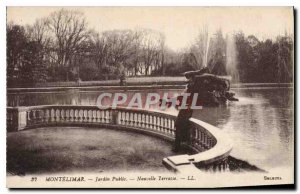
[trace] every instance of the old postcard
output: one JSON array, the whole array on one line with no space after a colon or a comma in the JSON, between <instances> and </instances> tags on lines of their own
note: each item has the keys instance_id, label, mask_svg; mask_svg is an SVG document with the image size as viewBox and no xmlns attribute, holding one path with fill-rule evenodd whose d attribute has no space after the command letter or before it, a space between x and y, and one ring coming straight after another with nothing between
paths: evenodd
<instances>
[{"instance_id":1,"label":"old postcard","mask_svg":"<svg viewBox=\"0 0 300 194\"><path fill-rule=\"evenodd\" d=\"M209 188L278 185L294 185L295 158L294 95L294 7L7 7L6 44L7 68L7 126L7 152L6 175L8 188Z\"/></svg>"}]
</instances>

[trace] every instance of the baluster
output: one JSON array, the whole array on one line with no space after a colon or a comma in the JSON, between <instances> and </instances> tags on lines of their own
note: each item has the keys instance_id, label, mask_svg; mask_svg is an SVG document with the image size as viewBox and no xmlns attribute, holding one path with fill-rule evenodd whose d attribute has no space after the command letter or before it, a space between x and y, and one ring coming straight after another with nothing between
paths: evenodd
<instances>
[{"instance_id":1,"label":"baluster","mask_svg":"<svg viewBox=\"0 0 300 194\"><path fill-rule=\"evenodd\" d=\"M207 142L208 148L211 148L211 138L208 134Z\"/></svg>"},{"instance_id":2,"label":"baluster","mask_svg":"<svg viewBox=\"0 0 300 194\"><path fill-rule=\"evenodd\" d=\"M207 134L204 135L204 139L205 149L209 148L208 147L208 138Z\"/></svg>"},{"instance_id":3,"label":"baluster","mask_svg":"<svg viewBox=\"0 0 300 194\"><path fill-rule=\"evenodd\" d=\"M44 123L45 119L45 110L44 109L40 109L39 114L40 119L40 123Z\"/></svg>"},{"instance_id":4,"label":"baluster","mask_svg":"<svg viewBox=\"0 0 300 194\"><path fill-rule=\"evenodd\" d=\"M218 171L221 172L222 170L222 164L220 163L216 166L218 166Z\"/></svg>"},{"instance_id":5,"label":"baluster","mask_svg":"<svg viewBox=\"0 0 300 194\"><path fill-rule=\"evenodd\" d=\"M29 113L29 117L31 121L31 124L35 124L34 123L33 110L30 110Z\"/></svg>"},{"instance_id":6,"label":"baluster","mask_svg":"<svg viewBox=\"0 0 300 194\"><path fill-rule=\"evenodd\" d=\"M78 122L79 118L79 111L80 110L76 109L74 111L74 122Z\"/></svg>"},{"instance_id":7,"label":"baluster","mask_svg":"<svg viewBox=\"0 0 300 194\"><path fill-rule=\"evenodd\" d=\"M55 122L58 122L57 114L57 110L55 109L54 108L55 117L54 115Z\"/></svg>"},{"instance_id":8,"label":"baluster","mask_svg":"<svg viewBox=\"0 0 300 194\"><path fill-rule=\"evenodd\" d=\"M106 123L109 123L110 121L110 112L111 111L107 110L105 112Z\"/></svg>"},{"instance_id":9,"label":"baluster","mask_svg":"<svg viewBox=\"0 0 300 194\"><path fill-rule=\"evenodd\" d=\"M36 110L32 110L32 115L33 123L36 124L37 122Z\"/></svg>"},{"instance_id":10,"label":"baluster","mask_svg":"<svg viewBox=\"0 0 300 194\"><path fill-rule=\"evenodd\" d=\"M38 117L37 110L33 110L33 111L34 124L37 124L38 122Z\"/></svg>"},{"instance_id":11,"label":"baluster","mask_svg":"<svg viewBox=\"0 0 300 194\"><path fill-rule=\"evenodd\" d=\"M161 121L162 131L165 133L166 132L165 127L165 118L161 117Z\"/></svg>"},{"instance_id":12,"label":"baluster","mask_svg":"<svg viewBox=\"0 0 300 194\"><path fill-rule=\"evenodd\" d=\"M120 113L120 118L119 116L120 122L121 123L119 124L124 125L124 121L125 113L122 111L118 112Z\"/></svg>"},{"instance_id":13,"label":"baluster","mask_svg":"<svg viewBox=\"0 0 300 194\"><path fill-rule=\"evenodd\" d=\"M50 118L51 122L55 122L56 121L55 117L56 117L55 109L52 108L50 111Z\"/></svg>"},{"instance_id":14,"label":"baluster","mask_svg":"<svg viewBox=\"0 0 300 194\"><path fill-rule=\"evenodd\" d=\"M141 127L144 128L145 128L145 114L141 114Z\"/></svg>"},{"instance_id":15,"label":"baluster","mask_svg":"<svg viewBox=\"0 0 300 194\"><path fill-rule=\"evenodd\" d=\"M92 121L93 123L96 122L96 110L92 110Z\"/></svg>"},{"instance_id":16,"label":"baluster","mask_svg":"<svg viewBox=\"0 0 300 194\"><path fill-rule=\"evenodd\" d=\"M155 131L157 128L157 117L155 116L153 116L153 124Z\"/></svg>"},{"instance_id":17,"label":"baluster","mask_svg":"<svg viewBox=\"0 0 300 194\"><path fill-rule=\"evenodd\" d=\"M203 133L201 129L200 130L199 128L200 132L199 144L202 148L203 138L204 134Z\"/></svg>"},{"instance_id":18,"label":"baluster","mask_svg":"<svg viewBox=\"0 0 300 194\"><path fill-rule=\"evenodd\" d=\"M103 114L104 123L107 123L107 111L105 110L104 109Z\"/></svg>"},{"instance_id":19,"label":"baluster","mask_svg":"<svg viewBox=\"0 0 300 194\"><path fill-rule=\"evenodd\" d=\"M126 112L125 125L131 125L131 121L132 113L130 113Z\"/></svg>"},{"instance_id":20,"label":"baluster","mask_svg":"<svg viewBox=\"0 0 300 194\"><path fill-rule=\"evenodd\" d=\"M124 125L129 125L129 120L130 116L128 112L124 112L124 119L123 117L124 121Z\"/></svg>"},{"instance_id":21,"label":"baluster","mask_svg":"<svg viewBox=\"0 0 300 194\"><path fill-rule=\"evenodd\" d=\"M96 122L100 122L100 110L96 110Z\"/></svg>"},{"instance_id":22,"label":"baluster","mask_svg":"<svg viewBox=\"0 0 300 194\"><path fill-rule=\"evenodd\" d=\"M159 131L163 132L162 122L160 121L162 121L160 116L159 115L157 121L158 119L158 125Z\"/></svg>"},{"instance_id":23,"label":"baluster","mask_svg":"<svg viewBox=\"0 0 300 194\"><path fill-rule=\"evenodd\" d=\"M150 123L151 129L155 130L153 129L155 129L154 126L154 116L152 115L150 115L150 121L151 125Z\"/></svg>"},{"instance_id":24,"label":"baluster","mask_svg":"<svg viewBox=\"0 0 300 194\"><path fill-rule=\"evenodd\" d=\"M87 110L83 109L82 112L83 110L82 115L82 122L87 122Z\"/></svg>"},{"instance_id":25,"label":"baluster","mask_svg":"<svg viewBox=\"0 0 300 194\"><path fill-rule=\"evenodd\" d=\"M64 121L65 116L65 112L63 108L61 111L60 109L60 119L63 123L65 120Z\"/></svg>"},{"instance_id":26,"label":"baluster","mask_svg":"<svg viewBox=\"0 0 300 194\"><path fill-rule=\"evenodd\" d=\"M205 134L202 130L202 137L201 144L204 149L206 149L205 146Z\"/></svg>"},{"instance_id":27,"label":"baluster","mask_svg":"<svg viewBox=\"0 0 300 194\"><path fill-rule=\"evenodd\" d=\"M45 116L45 122L48 123L50 122L50 110L48 109L46 109Z\"/></svg>"},{"instance_id":28,"label":"baluster","mask_svg":"<svg viewBox=\"0 0 300 194\"><path fill-rule=\"evenodd\" d=\"M137 122L136 126L139 127L141 126L141 114L139 113L137 113Z\"/></svg>"},{"instance_id":29,"label":"baluster","mask_svg":"<svg viewBox=\"0 0 300 194\"><path fill-rule=\"evenodd\" d=\"M165 133L169 134L169 118L164 118L164 123Z\"/></svg>"},{"instance_id":30,"label":"baluster","mask_svg":"<svg viewBox=\"0 0 300 194\"><path fill-rule=\"evenodd\" d=\"M70 122L74 122L75 115L74 114L74 109L70 109L69 113L70 117Z\"/></svg>"},{"instance_id":31,"label":"baluster","mask_svg":"<svg viewBox=\"0 0 300 194\"><path fill-rule=\"evenodd\" d=\"M190 128L188 130L187 139L186 140L188 144L194 146L193 144L193 140L194 126L190 126Z\"/></svg>"},{"instance_id":32,"label":"baluster","mask_svg":"<svg viewBox=\"0 0 300 194\"><path fill-rule=\"evenodd\" d=\"M159 129L157 127L157 117L155 116L153 116L153 125L155 130Z\"/></svg>"},{"instance_id":33,"label":"baluster","mask_svg":"<svg viewBox=\"0 0 300 194\"><path fill-rule=\"evenodd\" d=\"M85 121L83 122L89 122L89 110L84 110L84 115Z\"/></svg>"},{"instance_id":34,"label":"baluster","mask_svg":"<svg viewBox=\"0 0 300 194\"><path fill-rule=\"evenodd\" d=\"M196 128L196 138L195 136L196 145L199 146L200 132L198 128Z\"/></svg>"},{"instance_id":35,"label":"baluster","mask_svg":"<svg viewBox=\"0 0 300 194\"><path fill-rule=\"evenodd\" d=\"M198 129L194 124L193 127L194 129L192 130L194 130L192 139L193 143L194 146L199 147L197 145L198 133Z\"/></svg>"},{"instance_id":36,"label":"baluster","mask_svg":"<svg viewBox=\"0 0 300 194\"><path fill-rule=\"evenodd\" d=\"M121 114L121 119L120 117L121 123L121 125L126 125L126 120L125 122L126 118L126 113L122 111Z\"/></svg>"},{"instance_id":37,"label":"baluster","mask_svg":"<svg viewBox=\"0 0 300 194\"><path fill-rule=\"evenodd\" d=\"M103 110L100 110L99 113L99 120L101 124L103 121Z\"/></svg>"},{"instance_id":38,"label":"baluster","mask_svg":"<svg viewBox=\"0 0 300 194\"><path fill-rule=\"evenodd\" d=\"M171 122L172 135L175 135L175 126L173 118Z\"/></svg>"},{"instance_id":39,"label":"baluster","mask_svg":"<svg viewBox=\"0 0 300 194\"><path fill-rule=\"evenodd\" d=\"M80 111L80 122L85 122L85 111L86 110L82 109Z\"/></svg>"},{"instance_id":40,"label":"baluster","mask_svg":"<svg viewBox=\"0 0 300 194\"><path fill-rule=\"evenodd\" d=\"M27 122L30 126L31 124L30 111L26 111ZM13 120L13 115L12 117L12 122Z\"/></svg>"},{"instance_id":41,"label":"baluster","mask_svg":"<svg viewBox=\"0 0 300 194\"><path fill-rule=\"evenodd\" d=\"M168 121L167 118L163 118L163 127L164 133L168 133L167 124L168 124L167 121Z\"/></svg>"},{"instance_id":42,"label":"baluster","mask_svg":"<svg viewBox=\"0 0 300 194\"><path fill-rule=\"evenodd\" d=\"M171 125L171 120L172 119L168 118L168 125L167 126L169 135L170 134L172 134Z\"/></svg>"},{"instance_id":43,"label":"baluster","mask_svg":"<svg viewBox=\"0 0 300 194\"><path fill-rule=\"evenodd\" d=\"M56 122L59 122L60 120L60 113L59 115L60 111L57 109L55 109L55 116Z\"/></svg>"},{"instance_id":44,"label":"baluster","mask_svg":"<svg viewBox=\"0 0 300 194\"><path fill-rule=\"evenodd\" d=\"M133 126L136 126L137 118L137 114L135 113L133 113L133 119L132 120Z\"/></svg>"},{"instance_id":45,"label":"baluster","mask_svg":"<svg viewBox=\"0 0 300 194\"><path fill-rule=\"evenodd\" d=\"M120 126L120 123L122 125L121 119L122 115L121 111L118 111L117 116L117 122Z\"/></svg>"},{"instance_id":46,"label":"baluster","mask_svg":"<svg viewBox=\"0 0 300 194\"><path fill-rule=\"evenodd\" d=\"M65 111L65 121L68 122L70 121L70 111L71 110L67 109Z\"/></svg>"},{"instance_id":47,"label":"baluster","mask_svg":"<svg viewBox=\"0 0 300 194\"><path fill-rule=\"evenodd\" d=\"M92 110L88 110L87 113L87 120L88 122L92 122Z\"/></svg>"},{"instance_id":48,"label":"baluster","mask_svg":"<svg viewBox=\"0 0 300 194\"><path fill-rule=\"evenodd\" d=\"M104 110L102 111L101 112L102 122L105 123L106 123L105 112L105 110Z\"/></svg>"},{"instance_id":49,"label":"baluster","mask_svg":"<svg viewBox=\"0 0 300 194\"><path fill-rule=\"evenodd\" d=\"M85 122L87 122L87 110L83 109L82 110L82 120L83 124Z\"/></svg>"},{"instance_id":50,"label":"baluster","mask_svg":"<svg viewBox=\"0 0 300 194\"><path fill-rule=\"evenodd\" d=\"M61 110L60 108L59 113L59 120L63 122L64 120L63 121L64 118L63 113L64 115L64 110L63 109Z\"/></svg>"},{"instance_id":51,"label":"baluster","mask_svg":"<svg viewBox=\"0 0 300 194\"><path fill-rule=\"evenodd\" d=\"M82 120L82 116L83 112L81 109L78 109L77 120L79 122L83 121Z\"/></svg>"},{"instance_id":52,"label":"baluster","mask_svg":"<svg viewBox=\"0 0 300 194\"><path fill-rule=\"evenodd\" d=\"M122 113L124 113L120 110L114 110L117 111L117 121L118 125L123 125L122 120Z\"/></svg>"},{"instance_id":53,"label":"baluster","mask_svg":"<svg viewBox=\"0 0 300 194\"><path fill-rule=\"evenodd\" d=\"M132 123L133 119L133 115L134 116L132 112L131 112L129 113L128 114L128 123L131 127L133 125L133 121ZM127 113L126 112L126 114L127 114Z\"/></svg>"},{"instance_id":54,"label":"baluster","mask_svg":"<svg viewBox=\"0 0 300 194\"><path fill-rule=\"evenodd\" d=\"M145 128L149 128L149 124L148 126L149 122L149 115L147 113L145 116Z\"/></svg>"},{"instance_id":55,"label":"baluster","mask_svg":"<svg viewBox=\"0 0 300 194\"><path fill-rule=\"evenodd\" d=\"M197 137L196 142L197 146L198 146L202 147L200 146L201 144L200 145L201 139L201 131L198 127L197 129Z\"/></svg>"},{"instance_id":56,"label":"baluster","mask_svg":"<svg viewBox=\"0 0 300 194\"><path fill-rule=\"evenodd\" d=\"M86 122L90 122L90 110L86 110Z\"/></svg>"},{"instance_id":57,"label":"baluster","mask_svg":"<svg viewBox=\"0 0 300 194\"><path fill-rule=\"evenodd\" d=\"M82 118L83 118L83 122L87 122L88 120L88 114L86 113L88 113L86 109L83 109L83 113Z\"/></svg>"},{"instance_id":58,"label":"baluster","mask_svg":"<svg viewBox=\"0 0 300 194\"><path fill-rule=\"evenodd\" d=\"M63 114L64 118L64 121L67 122L69 118L69 112L68 108L64 108L64 116Z\"/></svg>"},{"instance_id":59,"label":"baluster","mask_svg":"<svg viewBox=\"0 0 300 194\"><path fill-rule=\"evenodd\" d=\"M46 109L44 111L44 116L43 121L44 123L48 123L49 121L48 122L49 116L49 111L50 110Z\"/></svg>"},{"instance_id":60,"label":"baluster","mask_svg":"<svg viewBox=\"0 0 300 194\"><path fill-rule=\"evenodd\" d=\"M158 131L161 131L161 126L160 117L158 115L156 120L157 122L157 127Z\"/></svg>"},{"instance_id":61,"label":"baluster","mask_svg":"<svg viewBox=\"0 0 300 194\"><path fill-rule=\"evenodd\" d=\"M55 121L54 116L55 118L55 114L54 109L50 109L50 122L54 122Z\"/></svg>"},{"instance_id":62,"label":"baluster","mask_svg":"<svg viewBox=\"0 0 300 194\"><path fill-rule=\"evenodd\" d=\"M32 123L33 125L32 112L31 110L27 111L28 119L28 120L31 126Z\"/></svg>"},{"instance_id":63,"label":"baluster","mask_svg":"<svg viewBox=\"0 0 300 194\"><path fill-rule=\"evenodd\" d=\"M159 117L160 123L160 131L164 133L164 128L163 117Z\"/></svg>"},{"instance_id":64,"label":"baluster","mask_svg":"<svg viewBox=\"0 0 300 194\"><path fill-rule=\"evenodd\" d=\"M108 110L108 115L107 113L108 117L108 123L113 123L114 122L113 119L113 114L114 114L113 110Z\"/></svg>"},{"instance_id":65,"label":"baluster","mask_svg":"<svg viewBox=\"0 0 300 194\"><path fill-rule=\"evenodd\" d=\"M35 110L36 118L36 124L40 123L40 110Z\"/></svg>"},{"instance_id":66,"label":"baluster","mask_svg":"<svg viewBox=\"0 0 300 194\"><path fill-rule=\"evenodd\" d=\"M91 114L92 112L92 119L91 117L92 120L90 121L94 123L96 120L96 110L92 110Z\"/></svg>"}]
</instances>

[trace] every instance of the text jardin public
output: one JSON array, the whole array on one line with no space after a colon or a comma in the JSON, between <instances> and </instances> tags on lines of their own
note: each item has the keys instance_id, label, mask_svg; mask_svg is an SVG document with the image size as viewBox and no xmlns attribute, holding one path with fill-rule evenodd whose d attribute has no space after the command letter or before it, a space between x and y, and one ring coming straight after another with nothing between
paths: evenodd
<instances>
[{"instance_id":1,"label":"text jardin public","mask_svg":"<svg viewBox=\"0 0 300 194\"><path fill-rule=\"evenodd\" d=\"M147 177L139 176L136 178L129 178L129 179L123 176L118 176L106 177L108 176L100 177L95 177L95 179L87 179L84 177L76 177L63 176L59 177L46 177L46 181L49 182L86 182L87 180L90 181L98 182L113 181L129 181L127 180L136 181L157 181L155 180L162 181L174 181L178 179L174 176L170 176L166 177L162 176L149 176Z\"/></svg>"}]
</instances>

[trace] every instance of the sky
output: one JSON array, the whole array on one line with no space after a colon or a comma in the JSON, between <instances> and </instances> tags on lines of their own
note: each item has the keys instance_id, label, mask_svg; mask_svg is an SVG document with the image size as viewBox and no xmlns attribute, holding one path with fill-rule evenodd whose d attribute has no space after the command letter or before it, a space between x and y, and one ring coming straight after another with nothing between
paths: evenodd
<instances>
[{"instance_id":1,"label":"sky","mask_svg":"<svg viewBox=\"0 0 300 194\"><path fill-rule=\"evenodd\" d=\"M65 9L79 10L83 12L90 27L99 32L107 30L120 29L150 28L164 33L166 37L166 45L173 50L181 50L191 45L199 32L204 26L208 26L208 31L211 36L217 29L222 29L223 34L231 34L235 32L242 31L247 35L254 35L260 39L274 38L279 35L284 35L286 31L289 34L293 34L294 29L293 22L293 11L292 7L65 7ZM53 12L63 7L7 7L7 21L22 25L33 24L36 19L49 16Z\"/></svg>"}]
</instances>

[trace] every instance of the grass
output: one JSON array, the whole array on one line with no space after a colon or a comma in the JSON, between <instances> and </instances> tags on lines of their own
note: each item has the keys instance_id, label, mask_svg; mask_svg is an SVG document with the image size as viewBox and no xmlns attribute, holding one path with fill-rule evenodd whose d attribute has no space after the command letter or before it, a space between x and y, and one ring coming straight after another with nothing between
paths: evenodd
<instances>
[{"instance_id":1,"label":"grass","mask_svg":"<svg viewBox=\"0 0 300 194\"><path fill-rule=\"evenodd\" d=\"M60 173L71 172L97 172L130 171L167 171L162 164L162 158L175 154L171 150L171 144L159 139L135 133L106 129L93 129L72 127L64 128L54 127L56 128L42 128L12 133L8 133L7 140L7 171L12 174L24 175L25 174Z\"/></svg>"}]
</instances>

